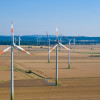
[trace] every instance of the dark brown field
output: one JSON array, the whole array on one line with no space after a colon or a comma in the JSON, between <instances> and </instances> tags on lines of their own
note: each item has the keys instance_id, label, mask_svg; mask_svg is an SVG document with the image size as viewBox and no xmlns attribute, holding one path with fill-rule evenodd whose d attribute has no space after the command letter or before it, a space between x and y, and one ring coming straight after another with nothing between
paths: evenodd
<instances>
[{"instance_id":1,"label":"dark brown field","mask_svg":"<svg viewBox=\"0 0 100 100\"><path fill-rule=\"evenodd\" d=\"M100 50L100 46L98 45L87 45L89 46L83 45L84 46L80 45L76 46L76 52L74 55L73 50L73 45L71 48L71 69L68 69L68 52L64 48L63 51L59 51L59 55L58 60L59 58L59 65L58 63L59 69L59 87L55 86L55 81L56 69L55 71L56 65L56 59L55 49L51 54L51 61L52 62L48 63L48 49L44 47L42 48L33 46L32 48L28 49L27 46L21 46L23 47L27 50L33 54L33 56L28 55L18 50L14 49L14 73L15 91L14 96L15 100L100 100L100 53L99 55ZM10 49L9 51L1 55L0 56L0 100L10 100L10 76L11 72L10 59ZM1 51L7 47L8 46L0 46L0 51ZM33 71L31 72L33 73L28 73L29 70Z\"/></svg>"}]
</instances>

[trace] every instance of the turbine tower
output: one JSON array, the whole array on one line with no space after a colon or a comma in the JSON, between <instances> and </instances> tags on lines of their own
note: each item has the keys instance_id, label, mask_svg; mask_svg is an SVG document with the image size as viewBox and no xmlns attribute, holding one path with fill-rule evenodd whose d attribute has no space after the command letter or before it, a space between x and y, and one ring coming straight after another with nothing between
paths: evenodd
<instances>
[{"instance_id":1,"label":"turbine tower","mask_svg":"<svg viewBox=\"0 0 100 100\"><path fill-rule=\"evenodd\" d=\"M14 43L14 39L13 26L13 21L11 21L11 32L12 36L11 34L12 38L12 42L10 46L4 50L0 52L0 54L1 54L7 51L11 48L11 100L14 100L14 79L13 66L13 48L15 47L26 53L30 55L33 55L31 54L24 49L19 46L18 46Z\"/></svg>"},{"instance_id":2,"label":"turbine tower","mask_svg":"<svg viewBox=\"0 0 100 100\"><path fill-rule=\"evenodd\" d=\"M51 49L49 52L49 53L53 52L51 51L56 48L56 86L58 86L58 45L60 45L66 49L70 51L70 48L68 48L60 43L58 37L58 27L56 25L56 30L57 38L56 42L57 42L55 46L52 48ZM69 56L69 62L70 60L70 54ZM69 66L69 65L68 64L68 66Z\"/></svg>"},{"instance_id":3,"label":"turbine tower","mask_svg":"<svg viewBox=\"0 0 100 100\"><path fill-rule=\"evenodd\" d=\"M79 36L75 36L74 39L74 54L75 52L75 39Z\"/></svg>"},{"instance_id":4,"label":"turbine tower","mask_svg":"<svg viewBox=\"0 0 100 100\"><path fill-rule=\"evenodd\" d=\"M47 38L48 38L48 52L50 51L50 40L48 34L47 34ZM48 63L50 63L50 53L48 53ZM47 33L47 32L46 32Z\"/></svg>"},{"instance_id":5,"label":"turbine tower","mask_svg":"<svg viewBox=\"0 0 100 100\"><path fill-rule=\"evenodd\" d=\"M38 45L38 37L36 38L37 40L37 47Z\"/></svg>"},{"instance_id":6,"label":"turbine tower","mask_svg":"<svg viewBox=\"0 0 100 100\"><path fill-rule=\"evenodd\" d=\"M20 47L20 42L21 38L20 40L20 34L19 37L19 45Z\"/></svg>"},{"instance_id":7,"label":"turbine tower","mask_svg":"<svg viewBox=\"0 0 100 100\"><path fill-rule=\"evenodd\" d=\"M15 36L15 43L16 45L17 38Z\"/></svg>"},{"instance_id":8,"label":"turbine tower","mask_svg":"<svg viewBox=\"0 0 100 100\"><path fill-rule=\"evenodd\" d=\"M59 49L61 52L62 50L62 46L60 44ZM62 38L60 36L60 43L62 43Z\"/></svg>"}]
</instances>

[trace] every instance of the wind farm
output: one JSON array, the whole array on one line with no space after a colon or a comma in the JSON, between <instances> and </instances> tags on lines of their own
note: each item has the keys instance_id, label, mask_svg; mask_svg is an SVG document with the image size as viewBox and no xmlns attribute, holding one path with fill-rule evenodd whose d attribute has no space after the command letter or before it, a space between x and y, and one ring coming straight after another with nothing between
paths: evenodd
<instances>
[{"instance_id":1,"label":"wind farm","mask_svg":"<svg viewBox=\"0 0 100 100\"><path fill-rule=\"evenodd\" d=\"M48 48L44 48L46 47L44 45L42 49L41 46L37 46L37 40L36 42L36 46L32 46L32 48L27 48L27 45L23 45L17 46L14 42L13 23L10 25L12 26L11 30L12 38L12 42L11 46L1 45L0 51L0 63L1 61L0 70L0 74L3 78L0 78L0 90L1 90L0 94L2 94L0 97L1 98L5 100L9 98L8 100L20 100L18 99L24 100L28 99L33 100L33 99L38 100L42 100L40 99L46 100L53 99L51 100L60 99L58 100L66 99L70 98L70 100L85 99L88 100L92 98L94 93L95 94L95 98L99 98L98 94L99 90L98 86L100 82L99 79L100 76L99 71L99 58L98 60L99 54L99 45L76 45L75 53L74 50L74 44L75 42L70 45L70 43L71 39L69 39L65 36L61 37L69 41L67 46L60 43L59 38L58 29L56 26L56 31L57 37L55 41L55 45L50 45L50 38L48 34L47 36L47 40ZM62 52L58 49L58 45L60 45L65 48ZM14 50L8 51L11 48L16 48L13 55L13 51ZM29 54L29 55L24 54L22 51ZM14 65L13 62L13 56L14 55ZM11 61L10 60L10 52L11 54ZM89 95L87 98L87 93L89 93ZM9 93L11 93L11 98L9 94ZM10 76L10 71L11 73L11 79ZM20 39L18 40L20 44ZM34 55L30 56L28 56L32 54ZM92 51L91 47L92 48L94 49ZM11 67L10 68L10 63L11 63ZM93 85L94 86L96 87L94 89ZM63 40L62 38L62 42L63 44ZM7 46L7 49L3 49L6 48ZM56 50L53 49L57 48L56 49ZM10 90L11 87L11 92ZM56 92L57 94L54 93ZM83 97L84 94L84 98Z\"/></svg>"},{"instance_id":2,"label":"wind farm","mask_svg":"<svg viewBox=\"0 0 100 100\"><path fill-rule=\"evenodd\" d=\"M0 100L100 100L100 33L99 25L100 21L100 13L99 15L100 7L100 1L96 1L82 0L84 1L77 0L73 1L67 0L28 0L30 1L20 0L22 1L17 0L13 1L12 0L8 1L1 1L0 12Z\"/></svg>"}]
</instances>

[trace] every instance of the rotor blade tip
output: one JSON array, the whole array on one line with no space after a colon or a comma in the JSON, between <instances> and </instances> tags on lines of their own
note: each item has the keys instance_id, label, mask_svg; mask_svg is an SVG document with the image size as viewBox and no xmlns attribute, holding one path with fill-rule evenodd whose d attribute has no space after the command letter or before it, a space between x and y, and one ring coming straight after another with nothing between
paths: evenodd
<instances>
[{"instance_id":1,"label":"rotor blade tip","mask_svg":"<svg viewBox=\"0 0 100 100\"><path fill-rule=\"evenodd\" d=\"M11 24L13 24L13 20L11 20Z\"/></svg>"},{"instance_id":2,"label":"rotor blade tip","mask_svg":"<svg viewBox=\"0 0 100 100\"><path fill-rule=\"evenodd\" d=\"M0 54L4 53L4 51L1 51Z\"/></svg>"}]
</instances>

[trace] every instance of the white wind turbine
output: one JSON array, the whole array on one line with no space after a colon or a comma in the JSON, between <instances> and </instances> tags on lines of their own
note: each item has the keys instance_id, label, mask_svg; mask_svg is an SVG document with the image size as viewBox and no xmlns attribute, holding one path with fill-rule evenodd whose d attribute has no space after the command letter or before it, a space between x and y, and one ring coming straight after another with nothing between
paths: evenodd
<instances>
[{"instance_id":1,"label":"white wind turbine","mask_svg":"<svg viewBox=\"0 0 100 100\"><path fill-rule=\"evenodd\" d=\"M17 40L16 36L15 39L15 45L17 41Z\"/></svg>"},{"instance_id":2,"label":"white wind turbine","mask_svg":"<svg viewBox=\"0 0 100 100\"><path fill-rule=\"evenodd\" d=\"M56 48L56 86L58 86L58 45L60 45L66 49L70 51L70 47L68 48L60 43L58 37L58 29L56 25L56 28L57 38L56 42L58 43L52 48L51 49L49 52L49 53L53 52L51 51ZM70 64L70 54L69 56L69 64ZM68 65L68 66L69 66L69 65Z\"/></svg>"},{"instance_id":3,"label":"white wind turbine","mask_svg":"<svg viewBox=\"0 0 100 100\"><path fill-rule=\"evenodd\" d=\"M62 50L62 46L60 44L59 49L61 52ZM60 36L60 43L62 43L62 38Z\"/></svg>"},{"instance_id":4,"label":"white wind turbine","mask_svg":"<svg viewBox=\"0 0 100 100\"><path fill-rule=\"evenodd\" d=\"M35 38L37 41L37 47L38 45L38 38L39 37Z\"/></svg>"},{"instance_id":5,"label":"white wind turbine","mask_svg":"<svg viewBox=\"0 0 100 100\"><path fill-rule=\"evenodd\" d=\"M67 38L65 36L61 34L64 38L69 41L69 48L70 48L70 43L72 39L69 39ZM70 69L70 61L69 61L68 69ZM70 50L69 50L69 58L70 58ZM71 60L69 59L69 60Z\"/></svg>"},{"instance_id":6,"label":"white wind turbine","mask_svg":"<svg viewBox=\"0 0 100 100\"><path fill-rule=\"evenodd\" d=\"M20 43L21 37L20 39L21 36L19 34L19 45L20 47Z\"/></svg>"},{"instance_id":7,"label":"white wind turbine","mask_svg":"<svg viewBox=\"0 0 100 100\"><path fill-rule=\"evenodd\" d=\"M50 51L50 41L47 31L46 34L47 32L48 44L48 52ZM48 58L48 63L50 63L50 53L48 53Z\"/></svg>"},{"instance_id":8,"label":"white wind turbine","mask_svg":"<svg viewBox=\"0 0 100 100\"><path fill-rule=\"evenodd\" d=\"M74 37L74 54L75 52L75 39L80 35Z\"/></svg>"},{"instance_id":9,"label":"white wind turbine","mask_svg":"<svg viewBox=\"0 0 100 100\"><path fill-rule=\"evenodd\" d=\"M19 46L15 45L14 40L13 26L13 20L11 23L11 28L12 38L12 42L10 46L4 50L0 52L0 54L1 54L7 51L11 48L11 100L14 100L14 79L13 66L13 48L15 47L30 55L33 55L31 54L24 49Z\"/></svg>"}]
</instances>

